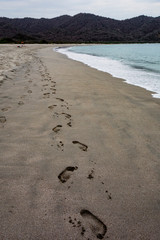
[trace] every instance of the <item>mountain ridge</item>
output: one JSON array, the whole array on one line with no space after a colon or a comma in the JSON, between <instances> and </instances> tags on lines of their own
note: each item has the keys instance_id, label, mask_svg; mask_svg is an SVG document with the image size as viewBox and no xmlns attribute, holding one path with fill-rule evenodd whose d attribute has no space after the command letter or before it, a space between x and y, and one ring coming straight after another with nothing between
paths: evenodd
<instances>
[{"instance_id":1,"label":"mountain ridge","mask_svg":"<svg viewBox=\"0 0 160 240\"><path fill-rule=\"evenodd\" d=\"M25 18L13 18L0 17L0 42L15 42L24 41L30 43L35 43L33 42L42 43L107 43L114 42L112 43L125 42L160 42L160 17L150 17L143 15L136 17L124 20L117 20L110 18L98 16L93 14L85 13L80 13L73 16L65 15L54 18L49 19L43 18L38 19L25 17Z\"/></svg>"}]
</instances>

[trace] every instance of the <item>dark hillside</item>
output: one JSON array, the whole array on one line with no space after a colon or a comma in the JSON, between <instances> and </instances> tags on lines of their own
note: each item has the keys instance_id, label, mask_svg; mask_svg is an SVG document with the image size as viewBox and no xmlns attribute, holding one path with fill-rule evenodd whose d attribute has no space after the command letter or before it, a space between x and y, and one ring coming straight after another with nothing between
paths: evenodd
<instances>
[{"instance_id":1,"label":"dark hillside","mask_svg":"<svg viewBox=\"0 0 160 240\"><path fill-rule=\"evenodd\" d=\"M0 41L3 42L7 41L12 42L22 41L31 42L47 42L64 43L73 42L77 43L86 42L100 42L104 43L111 42L160 42L160 17L154 18L153 17L141 16L130 19L122 20L122 21L98 16L91 14L80 13L72 17L67 15L62 16L50 19L41 18L41 19L28 18L18 19L0 18Z\"/></svg>"}]
</instances>

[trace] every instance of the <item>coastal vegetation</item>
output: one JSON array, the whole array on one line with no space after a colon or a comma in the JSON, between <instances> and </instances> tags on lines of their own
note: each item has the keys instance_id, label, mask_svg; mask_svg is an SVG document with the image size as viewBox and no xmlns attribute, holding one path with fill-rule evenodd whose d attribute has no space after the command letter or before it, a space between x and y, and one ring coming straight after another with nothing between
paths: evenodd
<instances>
[{"instance_id":1,"label":"coastal vegetation","mask_svg":"<svg viewBox=\"0 0 160 240\"><path fill-rule=\"evenodd\" d=\"M0 43L16 43L21 41L25 41L27 43L131 43L160 42L160 17L149 17L144 15L129 19L123 20L117 20L85 13L81 13L72 17L72 16L65 15L58 17L50 19L40 18L42 19L26 18L17 18L13 19L2 17L0 19Z\"/></svg>"}]
</instances>

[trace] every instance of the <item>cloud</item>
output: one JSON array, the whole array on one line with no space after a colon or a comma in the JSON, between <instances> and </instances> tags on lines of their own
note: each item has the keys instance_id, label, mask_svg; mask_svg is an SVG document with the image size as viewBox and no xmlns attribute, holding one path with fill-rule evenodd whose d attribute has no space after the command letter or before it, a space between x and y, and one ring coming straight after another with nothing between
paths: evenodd
<instances>
[{"instance_id":1,"label":"cloud","mask_svg":"<svg viewBox=\"0 0 160 240\"><path fill-rule=\"evenodd\" d=\"M107 17L118 19L124 19L129 18L140 15L145 15L158 16L160 7L160 0L117 0L116 2L112 0L64 0L6 0L0 0L0 5L1 7L0 12L0 16L15 17L34 17L39 18L43 17L50 18L66 14L70 15L74 15L81 12L91 13Z\"/></svg>"}]
</instances>

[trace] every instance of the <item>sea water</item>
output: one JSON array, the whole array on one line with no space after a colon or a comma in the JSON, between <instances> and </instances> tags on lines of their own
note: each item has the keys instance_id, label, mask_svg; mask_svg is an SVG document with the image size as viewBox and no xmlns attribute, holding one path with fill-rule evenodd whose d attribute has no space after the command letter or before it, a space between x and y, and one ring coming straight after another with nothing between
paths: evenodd
<instances>
[{"instance_id":1,"label":"sea water","mask_svg":"<svg viewBox=\"0 0 160 240\"><path fill-rule=\"evenodd\" d=\"M102 71L107 72L116 77L124 79L127 83L138 86L142 87L153 92L152 96L160 99L160 44L158 43L156 44L113 44L109 45L105 44L101 45L87 45L77 46L66 48L62 48L56 49L60 52L67 55L70 58L84 63L92 67Z\"/></svg>"}]
</instances>

